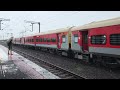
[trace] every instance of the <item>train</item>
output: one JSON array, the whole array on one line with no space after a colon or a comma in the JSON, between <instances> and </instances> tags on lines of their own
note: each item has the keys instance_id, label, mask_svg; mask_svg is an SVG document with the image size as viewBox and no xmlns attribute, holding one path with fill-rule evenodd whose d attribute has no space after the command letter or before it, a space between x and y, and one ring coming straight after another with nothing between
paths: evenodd
<instances>
[{"instance_id":1,"label":"train","mask_svg":"<svg viewBox=\"0 0 120 90\"><path fill-rule=\"evenodd\" d=\"M71 58L76 58L84 61L90 63L95 63L99 62L105 65L113 67L119 67L120 65L120 17L116 17L118 18L113 18L111 19L93 22L84 25L78 26L72 26L49 31L47 32L43 32L31 35L18 38L14 38L13 43L15 45L16 45L33 48L37 49L41 49L45 50L49 52L57 53L61 55L67 56Z\"/></svg>"}]
</instances>

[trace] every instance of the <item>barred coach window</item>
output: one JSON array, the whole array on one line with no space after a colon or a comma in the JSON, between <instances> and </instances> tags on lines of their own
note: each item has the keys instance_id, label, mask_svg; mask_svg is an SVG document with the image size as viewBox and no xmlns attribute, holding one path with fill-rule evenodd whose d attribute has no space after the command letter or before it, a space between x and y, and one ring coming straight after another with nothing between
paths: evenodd
<instances>
[{"instance_id":1,"label":"barred coach window","mask_svg":"<svg viewBox=\"0 0 120 90\"><path fill-rule=\"evenodd\" d=\"M110 44L113 45L120 45L120 34L111 34L110 37Z\"/></svg>"},{"instance_id":2,"label":"barred coach window","mask_svg":"<svg viewBox=\"0 0 120 90\"><path fill-rule=\"evenodd\" d=\"M91 44L106 44L106 36L104 35L93 35L95 36L91 36Z\"/></svg>"},{"instance_id":3,"label":"barred coach window","mask_svg":"<svg viewBox=\"0 0 120 90\"><path fill-rule=\"evenodd\" d=\"M56 42L56 39L55 38L51 38L51 42Z\"/></svg>"}]
</instances>

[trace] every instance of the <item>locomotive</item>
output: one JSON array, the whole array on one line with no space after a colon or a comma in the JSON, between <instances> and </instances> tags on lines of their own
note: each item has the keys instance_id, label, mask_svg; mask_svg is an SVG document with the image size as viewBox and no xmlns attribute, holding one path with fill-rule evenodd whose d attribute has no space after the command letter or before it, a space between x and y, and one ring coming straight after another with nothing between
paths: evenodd
<instances>
[{"instance_id":1,"label":"locomotive","mask_svg":"<svg viewBox=\"0 0 120 90\"><path fill-rule=\"evenodd\" d=\"M13 43L15 44L13 45L18 45L22 46L29 47L37 49L42 49L47 50L47 51L56 53L67 56L71 58L77 58L85 61L86 62L94 63L99 62L105 65L115 66L119 67L120 65L120 17L116 18L111 19L89 23L81 26L75 26L63 28L46 32L43 32L28 36L18 38L14 38Z\"/></svg>"}]
</instances>

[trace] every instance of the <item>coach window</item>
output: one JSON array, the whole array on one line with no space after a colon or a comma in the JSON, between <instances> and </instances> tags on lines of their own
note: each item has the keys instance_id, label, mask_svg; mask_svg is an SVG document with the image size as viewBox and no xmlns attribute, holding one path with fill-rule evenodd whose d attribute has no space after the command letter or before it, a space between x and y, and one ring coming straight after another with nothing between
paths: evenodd
<instances>
[{"instance_id":1,"label":"coach window","mask_svg":"<svg viewBox=\"0 0 120 90\"><path fill-rule=\"evenodd\" d=\"M106 36L104 35L93 35L95 36L91 36L91 44L104 44L102 45L106 44Z\"/></svg>"},{"instance_id":2,"label":"coach window","mask_svg":"<svg viewBox=\"0 0 120 90\"><path fill-rule=\"evenodd\" d=\"M47 38L44 38L45 43L47 40Z\"/></svg>"},{"instance_id":3,"label":"coach window","mask_svg":"<svg viewBox=\"0 0 120 90\"><path fill-rule=\"evenodd\" d=\"M42 38L42 42L44 42L44 38Z\"/></svg>"},{"instance_id":4,"label":"coach window","mask_svg":"<svg viewBox=\"0 0 120 90\"><path fill-rule=\"evenodd\" d=\"M53 39L55 43L56 41L55 37L54 39Z\"/></svg>"},{"instance_id":5,"label":"coach window","mask_svg":"<svg viewBox=\"0 0 120 90\"><path fill-rule=\"evenodd\" d=\"M120 45L120 34L111 34L110 37L110 44L113 45Z\"/></svg>"},{"instance_id":6,"label":"coach window","mask_svg":"<svg viewBox=\"0 0 120 90\"><path fill-rule=\"evenodd\" d=\"M38 39L36 39L36 42L38 42Z\"/></svg>"},{"instance_id":7,"label":"coach window","mask_svg":"<svg viewBox=\"0 0 120 90\"><path fill-rule=\"evenodd\" d=\"M74 42L77 43L78 43L78 34L74 35Z\"/></svg>"},{"instance_id":8,"label":"coach window","mask_svg":"<svg viewBox=\"0 0 120 90\"><path fill-rule=\"evenodd\" d=\"M42 38L40 38L40 42L42 42Z\"/></svg>"},{"instance_id":9,"label":"coach window","mask_svg":"<svg viewBox=\"0 0 120 90\"><path fill-rule=\"evenodd\" d=\"M53 42L53 38L51 38L51 42Z\"/></svg>"},{"instance_id":10,"label":"coach window","mask_svg":"<svg viewBox=\"0 0 120 90\"><path fill-rule=\"evenodd\" d=\"M42 40L44 39L41 38L41 42L44 42Z\"/></svg>"},{"instance_id":11,"label":"coach window","mask_svg":"<svg viewBox=\"0 0 120 90\"><path fill-rule=\"evenodd\" d=\"M51 42L54 42L54 38L51 38Z\"/></svg>"},{"instance_id":12,"label":"coach window","mask_svg":"<svg viewBox=\"0 0 120 90\"><path fill-rule=\"evenodd\" d=\"M50 42L50 39L48 37L47 42Z\"/></svg>"},{"instance_id":13,"label":"coach window","mask_svg":"<svg viewBox=\"0 0 120 90\"><path fill-rule=\"evenodd\" d=\"M45 38L43 38L43 42L45 42Z\"/></svg>"},{"instance_id":14,"label":"coach window","mask_svg":"<svg viewBox=\"0 0 120 90\"><path fill-rule=\"evenodd\" d=\"M33 42L34 42L33 38L32 41Z\"/></svg>"},{"instance_id":15,"label":"coach window","mask_svg":"<svg viewBox=\"0 0 120 90\"><path fill-rule=\"evenodd\" d=\"M54 38L51 39L52 42L56 42L56 39Z\"/></svg>"},{"instance_id":16,"label":"coach window","mask_svg":"<svg viewBox=\"0 0 120 90\"><path fill-rule=\"evenodd\" d=\"M66 41L66 36L64 34L62 37L62 42L65 43Z\"/></svg>"}]
</instances>

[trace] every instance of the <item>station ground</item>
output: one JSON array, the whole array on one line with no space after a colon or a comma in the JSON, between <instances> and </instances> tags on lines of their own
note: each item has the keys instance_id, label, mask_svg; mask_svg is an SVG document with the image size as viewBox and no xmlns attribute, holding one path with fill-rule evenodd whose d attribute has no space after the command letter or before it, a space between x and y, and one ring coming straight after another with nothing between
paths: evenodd
<instances>
[{"instance_id":1,"label":"station ground","mask_svg":"<svg viewBox=\"0 0 120 90\"><path fill-rule=\"evenodd\" d=\"M60 79L59 77L55 75L43 68L34 63L18 54L14 52L13 53L12 51L13 55L8 55L8 49L5 47L1 45L0 46L0 79Z\"/></svg>"}]
</instances>

